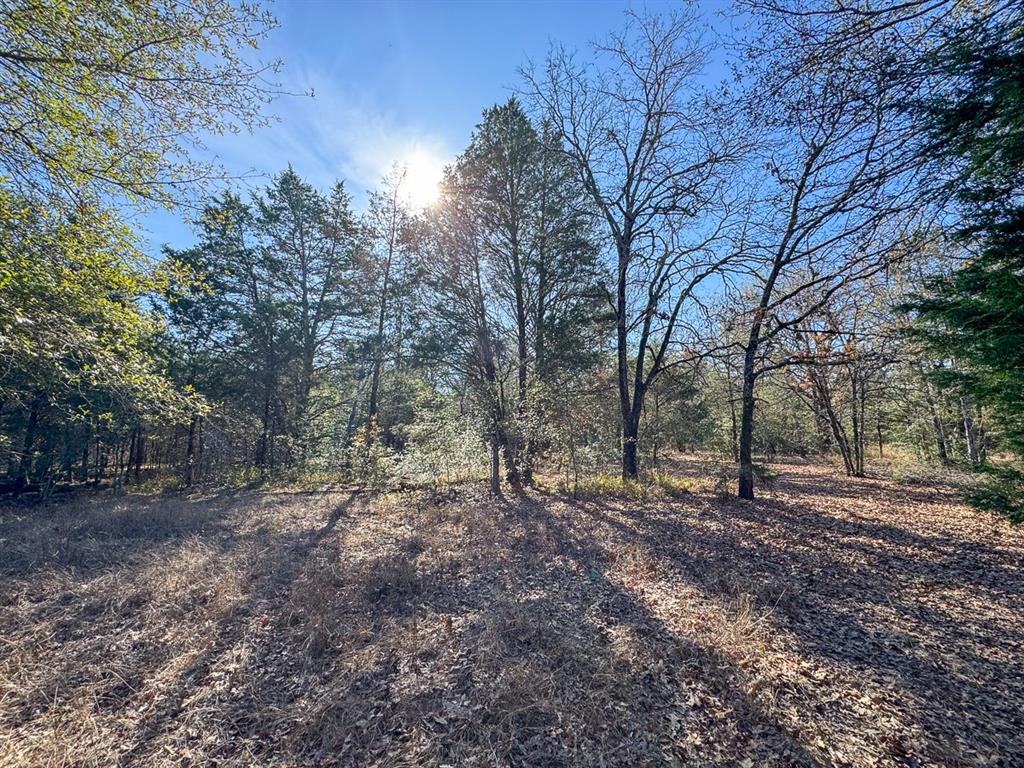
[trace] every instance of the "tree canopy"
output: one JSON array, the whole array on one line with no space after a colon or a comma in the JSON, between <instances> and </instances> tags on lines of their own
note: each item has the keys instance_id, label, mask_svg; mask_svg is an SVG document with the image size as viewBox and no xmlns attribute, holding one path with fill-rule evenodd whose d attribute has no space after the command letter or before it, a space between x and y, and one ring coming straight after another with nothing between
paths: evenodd
<instances>
[{"instance_id":1,"label":"tree canopy","mask_svg":"<svg viewBox=\"0 0 1024 768\"><path fill-rule=\"evenodd\" d=\"M266 123L263 109L275 89L272 78L278 64L253 63L249 55L277 22L258 5L217 0L137 2L124 3L101 0L61 0L41 3L12 0L0 5L0 174L21 195L73 202L124 200L165 204L181 199L202 184L222 175L214 164L199 159L206 136L249 129Z\"/></svg>"},{"instance_id":2,"label":"tree canopy","mask_svg":"<svg viewBox=\"0 0 1024 768\"><path fill-rule=\"evenodd\" d=\"M1024 447L1021 329L1022 23L1016 4L938 0L876 5L742 0L735 11L747 24L730 46L705 28L699 7L625 14L621 25L583 55L554 42L544 61L524 66L518 93L485 108L428 204L409 166L393 165L363 203L348 179L320 189L286 163L261 186L226 179L200 150L211 135L266 126L276 63L260 64L256 48L276 23L260 6L215 0L154 3L5 4L0 11L0 167L4 221L0 283L0 419L10 480L20 487L169 473L185 483L306 474L380 483L430 476L487 476L491 489L615 472L625 485L654 481L668 449L723 453L737 463L738 494L751 499L777 454L834 455L848 474L864 476L896 453L947 466L1012 468ZM196 236L147 260L117 213L155 204L183 206ZM715 44L734 69L730 83L710 82L706 68Z\"/></svg>"}]
</instances>

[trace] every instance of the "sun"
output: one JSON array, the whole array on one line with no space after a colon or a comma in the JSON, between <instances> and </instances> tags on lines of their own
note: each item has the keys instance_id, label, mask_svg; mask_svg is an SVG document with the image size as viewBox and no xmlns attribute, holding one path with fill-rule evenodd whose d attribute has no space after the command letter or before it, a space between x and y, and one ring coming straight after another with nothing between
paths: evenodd
<instances>
[{"instance_id":1,"label":"sun","mask_svg":"<svg viewBox=\"0 0 1024 768\"><path fill-rule=\"evenodd\" d=\"M407 155L399 163L405 170L404 186L409 204L414 208L421 209L428 207L437 200L439 193L439 184L443 175L444 162L438 157L421 150L416 150Z\"/></svg>"}]
</instances>

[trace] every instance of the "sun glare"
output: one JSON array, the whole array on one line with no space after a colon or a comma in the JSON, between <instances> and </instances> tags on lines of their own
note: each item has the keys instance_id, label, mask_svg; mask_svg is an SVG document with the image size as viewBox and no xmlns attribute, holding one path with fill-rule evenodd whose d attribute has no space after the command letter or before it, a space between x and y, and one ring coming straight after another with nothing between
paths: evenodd
<instances>
[{"instance_id":1,"label":"sun glare","mask_svg":"<svg viewBox=\"0 0 1024 768\"><path fill-rule=\"evenodd\" d=\"M415 151L400 162L406 169L405 187L409 203L414 208L420 209L430 206L437 199L439 192L439 186L442 176L444 164L442 160L423 151Z\"/></svg>"}]
</instances>

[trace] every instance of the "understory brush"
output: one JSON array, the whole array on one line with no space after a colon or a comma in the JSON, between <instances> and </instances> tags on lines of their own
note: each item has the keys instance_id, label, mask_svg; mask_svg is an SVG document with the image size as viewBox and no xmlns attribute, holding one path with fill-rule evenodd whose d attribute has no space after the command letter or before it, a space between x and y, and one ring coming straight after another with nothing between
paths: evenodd
<instances>
[{"instance_id":1,"label":"understory brush","mask_svg":"<svg viewBox=\"0 0 1024 768\"><path fill-rule=\"evenodd\" d=\"M571 482L561 481L556 488L561 492L570 494L575 498L589 498L608 497L638 500L655 497L678 497L712 490L715 484L711 478L682 476L659 470L653 470L642 475L640 479L627 479L618 474L607 472L600 472L580 477Z\"/></svg>"},{"instance_id":2,"label":"understory brush","mask_svg":"<svg viewBox=\"0 0 1024 768\"><path fill-rule=\"evenodd\" d=\"M1005 517L1015 524L1024 523L1024 472L1010 466L988 466L983 469L981 480L975 487L966 494L967 501L977 508L995 513Z\"/></svg>"}]
</instances>

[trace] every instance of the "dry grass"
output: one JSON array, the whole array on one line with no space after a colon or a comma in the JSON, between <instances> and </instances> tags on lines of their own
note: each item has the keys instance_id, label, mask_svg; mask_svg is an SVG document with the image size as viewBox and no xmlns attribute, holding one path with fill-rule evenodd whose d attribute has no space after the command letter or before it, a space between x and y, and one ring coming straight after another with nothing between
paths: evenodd
<instances>
[{"instance_id":1,"label":"dry grass","mask_svg":"<svg viewBox=\"0 0 1024 768\"><path fill-rule=\"evenodd\" d=\"M950 492L880 480L846 480L821 467L784 466L771 496L751 504L719 498L714 465L689 462L645 485L643 492L535 493L495 501L468 489L447 494L245 493L205 499L141 498L0 509L0 766L690 766L1014 766L1022 753L1024 534L958 503Z\"/></svg>"},{"instance_id":2,"label":"dry grass","mask_svg":"<svg viewBox=\"0 0 1024 768\"><path fill-rule=\"evenodd\" d=\"M654 500L667 497L683 497L696 492L703 492L715 487L716 479L709 477L691 477L681 476L665 471L656 470L644 474L641 480L622 479L621 475L600 473L580 478L579 483L567 483L563 480L553 485L559 492L569 494L575 499L587 499L616 498L636 501L641 500Z\"/></svg>"}]
</instances>

